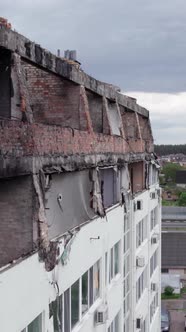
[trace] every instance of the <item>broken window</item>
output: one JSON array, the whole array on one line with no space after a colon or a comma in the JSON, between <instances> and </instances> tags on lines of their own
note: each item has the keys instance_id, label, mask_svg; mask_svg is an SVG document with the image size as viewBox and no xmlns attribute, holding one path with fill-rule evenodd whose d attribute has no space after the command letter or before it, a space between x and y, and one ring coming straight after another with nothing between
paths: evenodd
<instances>
[{"instance_id":1,"label":"broken window","mask_svg":"<svg viewBox=\"0 0 186 332\"><path fill-rule=\"evenodd\" d=\"M156 184L158 181L158 170L153 164L152 171L152 184Z\"/></svg>"},{"instance_id":2,"label":"broken window","mask_svg":"<svg viewBox=\"0 0 186 332\"><path fill-rule=\"evenodd\" d=\"M49 238L52 239L63 234L68 231L85 222L94 218L95 214L93 210L90 206L90 193L92 189L92 183L89 177L89 170L74 172L68 172L61 174L56 174L52 175L50 182L49 187L45 194L46 204L46 216L48 221L49 227Z\"/></svg>"},{"instance_id":3,"label":"broken window","mask_svg":"<svg viewBox=\"0 0 186 332\"><path fill-rule=\"evenodd\" d=\"M92 123L92 125L94 132L103 133L103 112L102 97L90 91L86 90L87 98L88 98L89 110Z\"/></svg>"},{"instance_id":4,"label":"broken window","mask_svg":"<svg viewBox=\"0 0 186 332\"><path fill-rule=\"evenodd\" d=\"M117 106L118 105L114 102L110 102L108 99L108 118L111 130L113 135L116 135L121 136L122 121L121 120Z\"/></svg>"},{"instance_id":5,"label":"broken window","mask_svg":"<svg viewBox=\"0 0 186 332\"><path fill-rule=\"evenodd\" d=\"M120 184L121 192L125 194L129 191L130 187L130 177L128 167L128 165L126 165L120 169L120 174L119 172L120 178Z\"/></svg>"},{"instance_id":6,"label":"broken window","mask_svg":"<svg viewBox=\"0 0 186 332\"><path fill-rule=\"evenodd\" d=\"M153 160L151 160L151 163L149 165L149 177L148 175L149 181L149 185L152 185L157 183L158 181L158 177L159 171L158 171L160 167L157 162L156 162Z\"/></svg>"},{"instance_id":7,"label":"broken window","mask_svg":"<svg viewBox=\"0 0 186 332\"><path fill-rule=\"evenodd\" d=\"M130 164L129 167L130 178L131 188L132 193L135 193L140 192L145 189L145 174L144 163L142 162L137 162Z\"/></svg>"},{"instance_id":8,"label":"broken window","mask_svg":"<svg viewBox=\"0 0 186 332\"><path fill-rule=\"evenodd\" d=\"M105 209L119 202L120 201L121 203L121 191L123 192L125 185L123 188L123 183L121 179L120 173L122 173L117 168L109 167L111 168L106 168L94 169L90 172L90 176L93 186L92 184L92 189L90 192L91 195L90 200L90 205L98 215L103 216L105 215ZM125 183L126 187L128 186Z\"/></svg>"},{"instance_id":9,"label":"broken window","mask_svg":"<svg viewBox=\"0 0 186 332\"><path fill-rule=\"evenodd\" d=\"M101 188L102 195L104 207L107 208L119 202L119 191L118 193L119 187L119 181L118 172L111 168L100 169Z\"/></svg>"}]
</instances>

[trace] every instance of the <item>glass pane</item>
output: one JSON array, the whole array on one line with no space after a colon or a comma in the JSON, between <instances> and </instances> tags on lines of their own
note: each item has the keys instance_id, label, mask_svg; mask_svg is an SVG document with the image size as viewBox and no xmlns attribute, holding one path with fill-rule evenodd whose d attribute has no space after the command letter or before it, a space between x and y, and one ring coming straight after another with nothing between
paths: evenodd
<instances>
[{"instance_id":1,"label":"glass pane","mask_svg":"<svg viewBox=\"0 0 186 332\"><path fill-rule=\"evenodd\" d=\"M129 216L128 214L127 217L127 230L131 229L130 228L130 223L129 220L130 222Z\"/></svg>"},{"instance_id":2,"label":"glass pane","mask_svg":"<svg viewBox=\"0 0 186 332\"><path fill-rule=\"evenodd\" d=\"M128 293L130 289L130 279L128 275L126 280L127 284L126 282L126 289L127 287L126 292Z\"/></svg>"},{"instance_id":3,"label":"glass pane","mask_svg":"<svg viewBox=\"0 0 186 332\"><path fill-rule=\"evenodd\" d=\"M119 327L119 312L114 321L115 325L114 323L115 327L114 332L120 332Z\"/></svg>"},{"instance_id":4,"label":"glass pane","mask_svg":"<svg viewBox=\"0 0 186 332\"><path fill-rule=\"evenodd\" d=\"M119 271L119 243L117 243L114 247L114 254L115 258L114 263L114 274L116 275Z\"/></svg>"},{"instance_id":5,"label":"glass pane","mask_svg":"<svg viewBox=\"0 0 186 332\"><path fill-rule=\"evenodd\" d=\"M127 273L129 273L130 269L130 258L128 254L127 259Z\"/></svg>"},{"instance_id":6,"label":"glass pane","mask_svg":"<svg viewBox=\"0 0 186 332\"><path fill-rule=\"evenodd\" d=\"M126 281L124 279L123 286L123 296L125 299L126 293Z\"/></svg>"},{"instance_id":7,"label":"glass pane","mask_svg":"<svg viewBox=\"0 0 186 332\"><path fill-rule=\"evenodd\" d=\"M127 235L127 246L126 250L128 250L130 247L130 232L128 232Z\"/></svg>"},{"instance_id":8,"label":"glass pane","mask_svg":"<svg viewBox=\"0 0 186 332\"><path fill-rule=\"evenodd\" d=\"M106 252L105 257L105 287L107 284L107 267L108 269L107 263L108 255Z\"/></svg>"},{"instance_id":9,"label":"glass pane","mask_svg":"<svg viewBox=\"0 0 186 332\"><path fill-rule=\"evenodd\" d=\"M73 328L75 324L79 321L79 280L72 285L71 290L71 328Z\"/></svg>"},{"instance_id":10,"label":"glass pane","mask_svg":"<svg viewBox=\"0 0 186 332\"><path fill-rule=\"evenodd\" d=\"M66 332L70 332L70 289L67 289L64 294L64 331Z\"/></svg>"},{"instance_id":11,"label":"glass pane","mask_svg":"<svg viewBox=\"0 0 186 332\"><path fill-rule=\"evenodd\" d=\"M94 275L93 279L94 277L93 281L94 285L94 301L99 297L100 283L100 263L99 261L94 265L93 269Z\"/></svg>"},{"instance_id":12,"label":"glass pane","mask_svg":"<svg viewBox=\"0 0 186 332\"><path fill-rule=\"evenodd\" d=\"M28 332L42 332L42 314L40 314L37 318L33 319L35 320L31 322L28 326Z\"/></svg>"},{"instance_id":13,"label":"glass pane","mask_svg":"<svg viewBox=\"0 0 186 332\"><path fill-rule=\"evenodd\" d=\"M109 278L110 282L113 278L113 256L114 252L113 247L110 252L110 265L109 270L110 268Z\"/></svg>"},{"instance_id":14,"label":"glass pane","mask_svg":"<svg viewBox=\"0 0 186 332\"><path fill-rule=\"evenodd\" d=\"M127 216L125 214L124 219L124 234L126 232L127 228Z\"/></svg>"},{"instance_id":15,"label":"glass pane","mask_svg":"<svg viewBox=\"0 0 186 332\"><path fill-rule=\"evenodd\" d=\"M136 227L136 248L138 248L139 244L139 224L137 224Z\"/></svg>"},{"instance_id":16,"label":"glass pane","mask_svg":"<svg viewBox=\"0 0 186 332\"><path fill-rule=\"evenodd\" d=\"M126 249L126 238L125 240L126 236L124 234L123 239L123 253L125 253Z\"/></svg>"},{"instance_id":17,"label":"glass pane","mask_svg":"<svg viewBox=\"0 0 186 332\"><path fill-rule=\"evenodd\" d=\"M88 309L88 270L82 277L82 314L84 314Z\"/></svg>"},{"instance_id":18,"label":"glass pane","mask_svg":"<svg viewBox=\"0 0 186 332\"><path fill-rule=\"evenodd\" d=\"M93 267L91 267L89 271L89 305L90 307L93 303Z\"/></svg>"},{"instance_id":19,"label":"glass pane","mask_svg":"<svg viewBox=\"0 0 186 332\"><path fill-rule=\"evenodd\" d=\"M126 311L129 311L130 307L130 296L128 293L126 300Z\"/></svg>"}]
</instances>

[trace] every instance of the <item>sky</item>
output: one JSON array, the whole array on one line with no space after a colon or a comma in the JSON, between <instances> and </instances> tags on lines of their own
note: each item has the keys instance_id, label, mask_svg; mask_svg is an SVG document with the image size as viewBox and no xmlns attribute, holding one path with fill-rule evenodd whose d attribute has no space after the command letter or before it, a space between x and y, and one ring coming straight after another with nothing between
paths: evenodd
<instances>
[{"instance_id":1,"label":"sky","mask_svg":"<svg viewBox=\"0 0 186 332\"><path fill-rule=\"evenodd\" d=\"M186 0L59 0L8 0L0 2L0 15L9 19L14 29L37 43L55 53L61 48L61 54L67 49L77 49L78 59L82 64L82 68L88 73L98 79L119 86L124 93L136 97L139 103L149 109L153 132L156 144L177 144L186 143L186 135L184 135L186 128L186 7Z\"/></svg>"}]
</instances>

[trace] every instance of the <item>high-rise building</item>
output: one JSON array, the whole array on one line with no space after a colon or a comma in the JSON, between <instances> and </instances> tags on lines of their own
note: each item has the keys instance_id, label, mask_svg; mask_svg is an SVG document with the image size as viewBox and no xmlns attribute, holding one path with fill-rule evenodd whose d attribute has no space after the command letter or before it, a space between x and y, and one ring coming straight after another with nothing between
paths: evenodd
<instances>
[{"instance_id":1,"label":"high-rise building","mask_svg":"<svg viewBox=\"0 0 186 332\"><path fill-rule=\"evenodd\" d=\"M54 55L11 29L7 21L0 19L0 26L0 332L7 332L160 332L160 254L161 234L160 225L161 203L158 179L158 163L153 151L153 140L148 111L137 104L136 100L121 93L118 87L98 81L85 73L76 59L72 58L75 52L67 51L70 56L63 58Z\"/></svg>"}]
</instances>

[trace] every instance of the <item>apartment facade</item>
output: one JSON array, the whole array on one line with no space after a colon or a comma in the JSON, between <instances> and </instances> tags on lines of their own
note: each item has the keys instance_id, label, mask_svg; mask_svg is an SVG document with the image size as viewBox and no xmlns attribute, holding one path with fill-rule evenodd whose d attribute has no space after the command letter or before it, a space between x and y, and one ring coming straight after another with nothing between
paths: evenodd
<instances>
[{"instance_id":1,"label":"apartment facade","mask_svg":"<svg viewBox=\"0 0 186 332\"><path fill-rule=\"evenodd\" d=\"M158 182L158 166L156 157L153 152L153 140L148 111L137 104L136 100L121 93L117 87L98 81L84 73L76 61L57 57L11 29L5 20L0 21L0 62L1 66L0 83L0 132L1 142L0 165L0 209L1 213L0 234L0 331L5 332L120 332L160 332L160 283L161 261L160 253L161 237L161 195Z\"/></svg>"}]
</instances>

